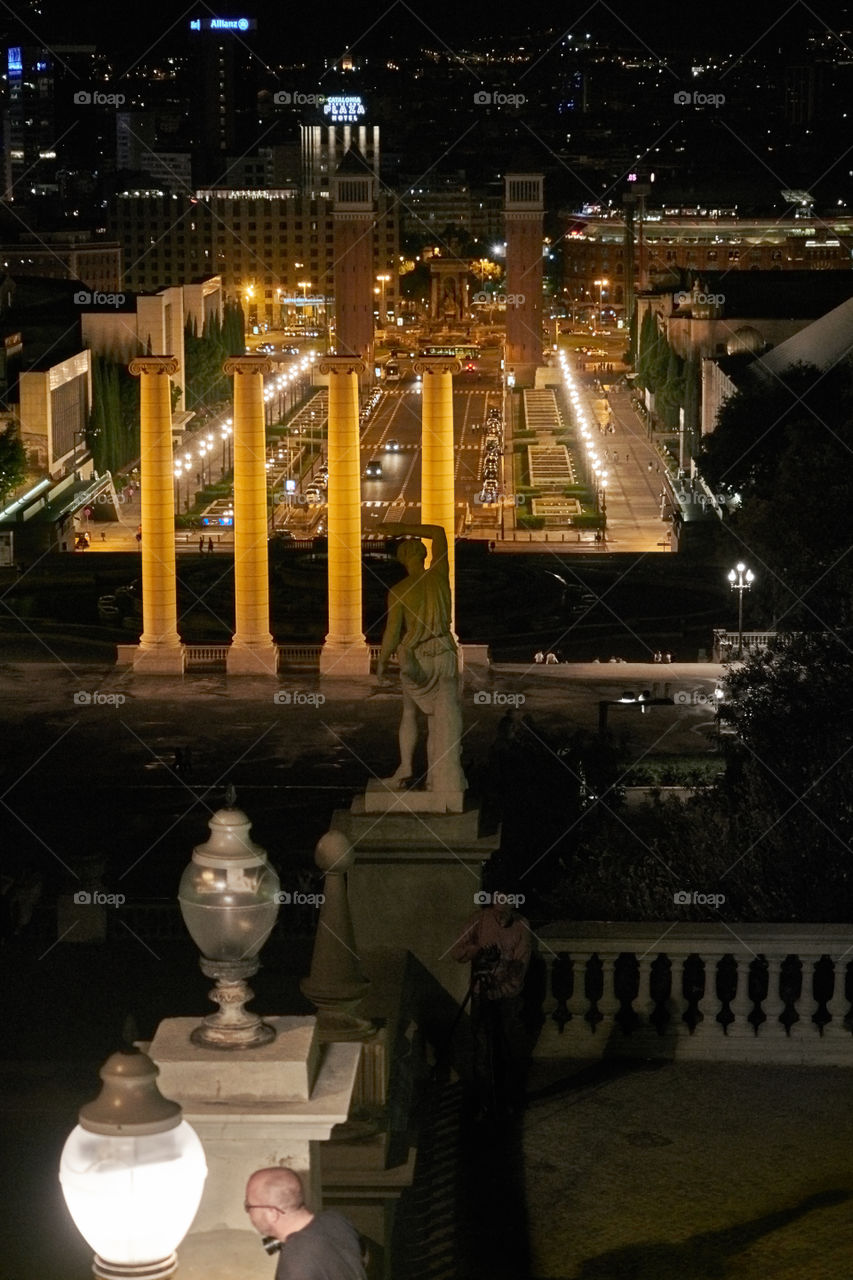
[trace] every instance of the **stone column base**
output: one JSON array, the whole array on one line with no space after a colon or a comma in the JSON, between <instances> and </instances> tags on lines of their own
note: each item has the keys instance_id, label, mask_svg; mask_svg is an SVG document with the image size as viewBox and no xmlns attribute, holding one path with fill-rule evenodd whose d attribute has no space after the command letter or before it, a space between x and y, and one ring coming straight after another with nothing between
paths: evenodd
<instances>
[{"instance_id":1,"label":"stone column base","mask_svg":"<svg viewBox=\"0 0 853 1280\"><path fill-rule=\"evenodd\" d=\"M363 639L350 644L341 644L325 641L320 654L320 675L332 678L363 677L370 674L370 649Z\"/></svg>"},{"instance_id":2,"label":"stone column base","mask_svg":"<svg viewBox=\"0 0 853 1280\"><path fill-rule=\"evenodd\" d=\"M226 673L230 676L276 676L278 667L278 647L270 641L269 643L260 643L256 645L233 643L226 651Z\"/></svg>"},{"instance_id":3,"label":"stone column base","mask_svg":"<svg viewBox=\"0 0 853 1280\"><path fill-rule=\"evenodd\" d=\"M140 644L133 656L132 662L134 674L153 675L183 675L185 668L185 655L183 646L142 647Z\"/></svg>"}]
</instances>

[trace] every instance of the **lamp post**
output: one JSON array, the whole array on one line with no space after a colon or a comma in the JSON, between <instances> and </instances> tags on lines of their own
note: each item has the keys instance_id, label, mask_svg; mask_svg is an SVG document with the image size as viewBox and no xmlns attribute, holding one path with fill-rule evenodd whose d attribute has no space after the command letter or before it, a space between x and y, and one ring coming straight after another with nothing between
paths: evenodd
<instances>
[{"instance_id":1,"label":"lamp post","mask_svg":"<svg viewBox=\"0 0 853 1280\"><path fill-rule=\"evenodd\" d=\"M609 282L607 278L602 278L594 280L594 285L598 287L599 291L599 329L603 328L603 289L607 286Z\"/></svg>"},{"instance_id":2,"label":"lamp post","mask_svg":"<svg viewBox=\"0 0 853 1280\"><path fill-rule=\"evenodd\" d=\"M743 591L750 589L755 576L751 570L746 567L744 563L739 562L734 569L730 570L727 576L732 589L738 593L738 660L742 659L743 613Z\"/></svg>"},{"instance_id":3,"label":"lamp post","mask_svg":"<svg viewBox=\"0 0 853 1280\"><path fill-rule=\"evenodd\" d=\"M93 1275L101 1280L167 1280L177 1269L176 1249L188 1231L197 1212L207 1172L203 1147L193 1128L183 1120L180 1105L163 1097L156 1086L158 1067L143 1053L135 1051L112 1054L99 1073L104 1083L100 1096L80 1109L79 1123L66 1141L61 1157L59 1176L65 1202L78 1230L94 1251Z\"/></svg>"},{"instance_id":4,"label":"lamp post","mask_svg":"<svg viewBox=\"0 0 853 1280\"><path fill-rule=\"evenodd\" d=\"M175 506L176 514L180 514L180 481L183 474L183 468L181 462L177 461L174 468L175 484Z\"/></svg>"},{"instance_id":5,"label":"lamp post","mask_svg":"<svg viewBox=\"0 0 853 1280\"><path fill-rule=\"evenodd\" d=\"M181 880L178 897L185 924L201 954L200 966L204 975L217 981L209 999L220 1006L219 1011L207 1017L193 1032L190 1039L199 1046L217 1049L243 1049L259 1047L275 1038L275 1030L243 1006L253 997L246 981L260 968L257 956L276 923L280 899L278 876L267 861L266 851L251 840L249 818L234 806L235 794L230 786L226 797L227 808L217 811L209 821L211 836L207 843L196 847Z\"/></svg>"},{"instance_id":6,"label":"lamp post","mask_svg":"<svg viewBox=\"0 0 853 1280\"><path fill-rule=\"evenodd\" d=\"M385 301L386 297L386 287L392 277L388 274L378 274L376 278L380 285L380 300L379 317L380 327L385 328L387 321Z\"/></svg>"}]
</instances>

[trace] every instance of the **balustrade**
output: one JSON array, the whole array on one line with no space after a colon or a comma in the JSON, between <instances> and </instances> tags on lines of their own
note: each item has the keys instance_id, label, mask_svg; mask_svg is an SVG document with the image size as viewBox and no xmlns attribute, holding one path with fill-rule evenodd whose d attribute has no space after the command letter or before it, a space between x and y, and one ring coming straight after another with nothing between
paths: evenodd
<instances>
[{"instance_id":1,"label":"balustrade","mask_svg":"<svg viewBox=\"0 0 853 1280\"><path fill-rule=\"evenodd\" d=\"M587 924L548 927L537 932L548 977L543 1026L534 1053L537 1057L655 1056L700 1059L808 1062L853 1065L853 929L848 925L683 925L668 929L653 925Z\"/></svg>"}]
</instances>

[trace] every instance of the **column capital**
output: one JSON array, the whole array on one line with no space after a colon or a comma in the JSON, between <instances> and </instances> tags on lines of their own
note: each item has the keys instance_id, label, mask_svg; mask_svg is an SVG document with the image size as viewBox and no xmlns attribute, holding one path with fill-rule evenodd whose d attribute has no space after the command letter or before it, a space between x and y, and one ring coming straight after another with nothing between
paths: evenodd
<instances>
[{"instance_id":1,"label":"column capital","mask_svg":"<svg viewBox=\"0 0 853 1280\"><path fill-rule=\"evenodd\" d=\"M426 356L417 358L413 363L413 371L418 374L427 375L438 373L460 373L462 369L461 362L454 357L442 356Z\"/></svg>"},{"instance_id":2,"label":"column capital","mask_svg":"<svg viewBox=\"0 0 853 1280\"><path fill-rule=\"evenodd\" d=\"M226 358L223 366L223 371L227 376L255 373L259 373L263 375L269 375L273 369L273 361L266 356L252 354Z\"/></svg>"},{"instance_id":3,"label":"column capital","mask_svg":"<svg viewBox=\"0 0 853 1280\"><path fill-rule=\"evenodd\" d=\"M365 361L359 357L342 354L330 354L320 357L318 364L319 372L323 374L338 374L343 373L360 375L366 371L367 366Z\"/></svg>"},{"instance_id":4,"label":"column capital","mask_svg":"<svg viewBox=\"0 0 853 1280\"><path fill-rule=\"evenodd\" d=\"M179 362L176 357L169 355L148 355L132 359L129 364L129 372L134 376L139 376L143 374L162 374L173 375L179 371Z\"/></svg>"}]
</instances>

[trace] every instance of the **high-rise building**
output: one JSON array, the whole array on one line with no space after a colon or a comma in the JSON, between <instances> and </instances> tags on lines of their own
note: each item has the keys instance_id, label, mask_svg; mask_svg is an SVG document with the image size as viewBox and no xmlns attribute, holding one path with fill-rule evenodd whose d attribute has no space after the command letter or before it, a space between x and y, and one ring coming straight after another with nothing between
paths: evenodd
<instances>
[{"instance_id":1,"label":"high-rise building","mask_svg":"<svg viewBox=\"0 0 853 1280\"><path fill-rule=\"evenodd\" d=\"M254 52L256 20L248 18L225 18L203 16L191 20L189 24L191 80L190 108L195 184L202 185L227 181L227 157L250 149L256 135L257 69L259 64Z\"/></svg>"},{"instance_id":2,"label":"high-rise building","mask_svg":"<svg viewBox=\"0 0 853 1280\"><path fill-rule=\"evenodd\" d=\"M328 96L318 111L314 120L300 124L300 136L302 152L302 181L305 192L328 193L335 174L350 148L356 148L378 181L380 170L380 125L367 123L367 106L360 95L333 94Z\"/></svg>"},{"instance_id":3,"label":"high-rise building","mask_svg":"<svg viewBox=\"0 0 853 1280\"><path fill-rule=\"evenodd\" d=\"M153 290L213 275L221 276L225 298L241 300L251 323L287 328L294 317L323 306L309 299L330 300L333 292L335 252L331 199L301 195L293 188L238 189L210 188L196 191L192 196L137 190L123 192L112 202L109 233L122 247L125 269L124 286L128 291ZM391 195L380 192L376 198L374 220L368 239L371 267L370 298L377 273L393 275L385 287L385 307L392 311L396 302L396 267L399 262L398 204Z\"/></svg>"}]
</instances>

